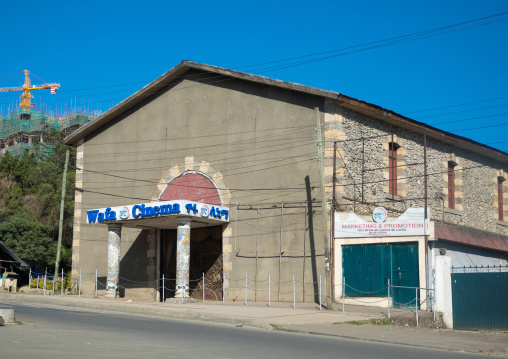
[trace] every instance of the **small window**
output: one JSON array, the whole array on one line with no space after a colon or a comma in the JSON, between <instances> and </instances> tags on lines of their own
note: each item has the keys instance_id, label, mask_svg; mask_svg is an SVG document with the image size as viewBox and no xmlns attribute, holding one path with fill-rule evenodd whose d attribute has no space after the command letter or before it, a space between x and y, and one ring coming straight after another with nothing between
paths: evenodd
<instances>
[{"instance_id":1,"label":"small window","mask_svg":"<svg viewBox=\"0 0 508 359\"><path fill-rule=\"evenodd\" d=\"M453 161L449 161L448 164L448 208L453 209L455 209L455 168L457 164Z\"/></svg>"},{"instance_id":2,"label":"small window","mask_svg":"<svg viewBox=\"0 0 508 359\"><path fill-rule=\"evenodd\" d=\"M498 177L498 218L500 221L504 221L504 198L503 187L503 183L506 179L502 177Z\"/></svg>"},{"instance_id":3,"label":"small window","mask_svg":"<svg viewBox=\"0 0 508 359\"><path fill-rule=\"evenodd\" d=\"M397 151L400 146L395 143L391 142L393 143L389 143L389 194L396 195L397 195L397 173L398 169L397 160Z\"/></svg>"}]
</instances>

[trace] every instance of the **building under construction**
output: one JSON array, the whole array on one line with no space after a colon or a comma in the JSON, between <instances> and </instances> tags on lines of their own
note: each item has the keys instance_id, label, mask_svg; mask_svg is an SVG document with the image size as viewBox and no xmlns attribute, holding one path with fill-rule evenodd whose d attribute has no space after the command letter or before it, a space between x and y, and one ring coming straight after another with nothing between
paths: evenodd
<instances>
[{"instance_id":1,"label":"building under construction","mask_svg":"<svg viewBox=\"0 0 508 359\"><path fill-rule=\"evenodd\" d=\"M0 88L0 92L5 92L22 91L21 100L19 104L19 109L5 114L0 113L0 156L8 152L16 156L22 155L27 148L31 152L36 152L36 148L40 150L41 147L35 145L45 142L44 134L52 130L63 132L67 135L71 133L97 116L90 115L88 111L77 111L77 106L72 113L67 112L67 108L61 112L65 114L60 116L32 108L36 105L31 101L34 97L31 92L35 90L39 90L50 89L53 96L61 85L55 82L32 85L30 77L31 72L25 69L23 72L25 80L22 86ZM51 151L46 146L44 151Z\"/></svg>"},{"instance_id":2,"label":"building under construction","mask_svg":"<svg viewBox=\"0 0 508 359\"><path fill-rule=\"evenodd\" d=\"M61 117L40 111L20 108L21 109L6 114L0 115L0 155L4 154L8 151L14 156L22 155L26 148L31 152L35 152L36 144L45 142L45 135L48 131L55 130L69 134L90 121L97 116L81 112L77 112Z\"/></svg>"}]
</instances>

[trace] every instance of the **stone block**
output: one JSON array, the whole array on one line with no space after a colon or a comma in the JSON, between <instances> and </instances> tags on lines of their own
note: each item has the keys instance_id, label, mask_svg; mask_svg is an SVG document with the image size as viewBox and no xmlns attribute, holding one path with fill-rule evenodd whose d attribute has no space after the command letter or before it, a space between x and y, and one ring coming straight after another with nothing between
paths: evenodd
<instances>
[{"instance_id":1,"label":"stone block","mask_svg":"<svg viewBox=\"0 0 508 359\"><path fill-rule=\"evenodd\" d=\"M15 317L15 313L14 309L12 309L0 308L0 317L2 318L3 322L3 324L12 324L16 322Z\"/></svg>"},{"instance_id":2,"label":"stone block","mask_svg":"<svg viewBox=\"0 0 508 359\"><path fill-rule=\"evenodd\" d=\"M194 169L194 157L192 156L188 156L190 157L185 157L185 171L192 170Z\"/></svg>"}]
</instances>

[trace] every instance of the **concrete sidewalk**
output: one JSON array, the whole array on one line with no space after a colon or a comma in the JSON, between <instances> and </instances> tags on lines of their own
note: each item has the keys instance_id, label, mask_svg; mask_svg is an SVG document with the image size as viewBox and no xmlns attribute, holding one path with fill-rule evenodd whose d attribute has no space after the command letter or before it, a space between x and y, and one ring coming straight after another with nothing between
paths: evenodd
<instances>
[{"instance_id":1,"label":"concrete sidewalk","mask_svg":"<svg viewBox=\"0 0 508 359\"><path fill-rule=\"evenodd\" d=\"M0 294L0 302L12 302L41 305L73 307L79 309L87 309L188 320L193 320L242 326L249 326L263 329L332 336L350 339L364 340L388 343L502 356L508 357L508 332L464 331L456 331L445 329L418 328L407 325L392 325L384 323L387 318L387 308L346 305L343 313L341 304L335 306L333 310L320 310L318 305L310 303L296 303L296 308L292 308L292 303L274 303L270 306L266 303L250 302L246 305L242 302L218 302L175 304L136 301L120 299L114 300L84 296L67 295L13 294ZM402 309L391 309L391 318L400 323L407 318L409 323L414 317L414 311ZM431 318L431 313L419 312L421 317ZM372 319L380 319L381 324L372 324Z\"/></svg>"}]
</instances>

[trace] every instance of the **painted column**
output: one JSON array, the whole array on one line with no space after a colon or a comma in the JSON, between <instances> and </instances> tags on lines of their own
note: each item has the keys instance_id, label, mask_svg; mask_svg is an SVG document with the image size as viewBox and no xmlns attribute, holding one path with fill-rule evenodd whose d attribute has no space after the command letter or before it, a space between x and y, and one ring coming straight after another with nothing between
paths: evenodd
<instances>
[{"instance_id":1,"label":"painted column","mask_svg":"<svg viewBox=\"0 0 508 359\"><path fill-rule=\"evenodd\" d=\"M115 298L118 287L119 280L120 258L121 230L122 227L121 224L108 224L108 259L107 278L106 291L105 298Z\"/></svg>"},{"instance_id":2,"label":"painted column","mask_svg":"<svg viewBox=\"0 0 508 359\"><path fill-rule=\"evenodd\" d=\"M177 260L176 283L176 289L175 298L182 298L180 297L189 298L189 275L190 253L190 228L191 218L178 218L177 235Z\"/></svg>"}]
</instances>

